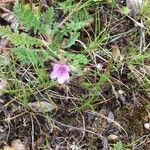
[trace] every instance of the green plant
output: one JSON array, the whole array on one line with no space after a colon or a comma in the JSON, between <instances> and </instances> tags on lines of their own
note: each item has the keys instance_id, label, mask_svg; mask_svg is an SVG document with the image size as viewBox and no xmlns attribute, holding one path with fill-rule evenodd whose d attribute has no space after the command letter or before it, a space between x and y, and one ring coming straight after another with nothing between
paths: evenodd
<instances>
[{"instance_id":1,"label":"green plant","mask_svg":"<svg viewBox=\"0 0 150 150\"><path fill-rule=\"evenodd\" d=\"M116 142L118 143L114 144L114 150L123 150L123 146L122 142Z\"/></svg>"},{"instance_id":2,"label":"green plant","mask_svg":"<svg viewBox=\"0 0 150 150\"><path fill-rule=\"evenodd\" d=\"M57 23L55 16L53 8L50 8L46 11L41 14L33 9L32 11L28 5L21 5L18 1L15 3L14 10L14 14L16 15L18 23L20 23L23 27L25 32L26 31L33 31L34 37L32 34L32 36L26 33L20 33L20 31L13 31L8 27L0 26L0 36L4 38L6 38L14 45L13 47L13 51L19 61L24 64L33 64L31 65L43 63L49 59L54 58L54 59L58 59L57 55L59 55L59 59L63 59L63 57L71 59L70 60L70 63L75 65L75 67L79 67L79 65L77 65L77 61L80 66L85 65L88 63L86 56L82 54L83 55L77 54L72 54L69 52L64 56L59 52L63 43L65 43L64 48L70 48L76 41L79 38L80 34L79 30L85 27L87 22L90 17L86 10L81 8L79 11L74 14L72 14L73 17L65 22L62 27L58 22ZM46 41L42 39L38 37L43 35L47 37L48 41ZM64 6L66 2L62 3L60 3L60 6ZM84 60L81 64L80 62L83 57L85 61ZM63 8L65 13L66 12L65 8L61 7L62 10ZM67 39L66 42L64 42L64 39ZM72 59L73 61L72 63L71 61Z\"/></svg>"},{"instance_id":3,"label":"green plant","mask_svg":"<svg viewBox=\"0 0 150 150\"><path fill-rule=\"evenodd\" d=\"M144 0L142 4L141 10L141 14L140 12L142 20L144 21L145 25L146 28L148 33L150 34L150 10L149 12L150 8L150 1L148 0Z\"/></svg>"}]
</instances>

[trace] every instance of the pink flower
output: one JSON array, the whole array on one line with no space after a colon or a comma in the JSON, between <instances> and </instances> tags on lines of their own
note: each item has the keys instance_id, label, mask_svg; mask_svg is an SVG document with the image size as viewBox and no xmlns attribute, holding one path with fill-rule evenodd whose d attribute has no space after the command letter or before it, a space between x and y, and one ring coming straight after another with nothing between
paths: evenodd
<instances>
[{"instance_id":1,"label":"pink flower","mask_svg":"<svg viewBox=\"0 0 150 150\"><path fill-rule=\"evenodd\" d=\"M53 70L50 75L50 78L53 80L57 79L58 83L62 84L68 81L69 79L69 75L70 69L67 65L63 64L53 64Z\"/></svg>"}]
</instances>

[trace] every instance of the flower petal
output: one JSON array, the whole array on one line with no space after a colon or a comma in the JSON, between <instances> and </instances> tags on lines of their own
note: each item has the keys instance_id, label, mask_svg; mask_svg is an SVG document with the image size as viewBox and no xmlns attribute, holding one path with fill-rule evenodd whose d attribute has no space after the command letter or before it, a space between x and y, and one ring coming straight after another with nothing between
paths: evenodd
<instances>
[{"instance_id":1,"label":"flower petal","mask_svg":"<svg viewBox=\"0 0 150 150\"><path fill-rule=\"evenodd\" d=\"M52 80L58 78L56 77L60 76L59 70L60 66L59 64L52 64L53 66L53 70L50 75L50 77Z\"/></svg>"},{"instance_id":2,"label":"flower petal","mask_svg":"<svg viewBox=\"0 0 150 150\"><path fill-rule=\"evenodd\" d=\"M63 66L65 67L67 72L70 72L70 70L69 66L65 65Z\"/></svg>"},{"instance_id":3,"label":"flower petal","mask_svg":"<svg viewBox=\"0 0 150 150\"><path fill-rule=\"evenodd\" d=\"M70 70L69 66L68 66L64 64L52 64L53 68L53 70L50 75L50 77L52 80L57 79L57 81L61 84L62 84L67 81L68 81L69 77L69 74Z\"/></svg>"},{"instance_id":4,"label":"flower petal","mask_svg":"<svg viewBox=\"0 0 150 150\"><path fill-rule=\"evenodd\" d=\"M58 76L58 74L55 70L51 72L53 73L50 74L50 78L53 80L57 78Z\"/></svg>"},{"instance_id":5,"label":"flower petal","mask_svg":"<svg viewBox=\"0 0 150 150\"><path fill-rule=\"evenodd\" d=\"M69 73L67 72L58 77L57 78L58 83L62 84L68 81L69 79Z\"/></svg>"},{"instance_id":6,"label":"flower petal","mask_svg":"<svg viewBox=\"0 0 150 150\"><path fill-rule=\"evenodd\" d=\"M60 64L57 64L53 63L52 66L53 66L53 70L59 70L60 66Z\"/></svg>"}]
</instances>

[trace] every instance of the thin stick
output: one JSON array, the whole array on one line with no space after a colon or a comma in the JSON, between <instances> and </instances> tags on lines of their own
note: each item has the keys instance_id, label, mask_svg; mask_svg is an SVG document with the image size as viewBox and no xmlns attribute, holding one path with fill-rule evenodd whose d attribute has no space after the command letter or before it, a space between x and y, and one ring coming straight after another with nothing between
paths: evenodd
<instances>
[{"instance_id":1,"label":"thin stick","mask_svg":"<svg viewBox=\"0 0 150 150\"><path fill-rule=\"evenodd\" d=\"M69 125L62 123L54 119L51 120L55 122L55 123L65 127L75 129L76 130L85 132L90 133L99 137L102 139L106 140L106 138L99 134L90 130L88 130L84 128L80 128Z\"/></svg>"},{"instance_id":2,"label":"thin stick","mask_svg":"<svg viewBox=\"0 0 150 150\"><path fill-rule=\"evenodd\" d=\"M32 115L30 114L31 121L32 127L31 133L32 141L32 150L34 150L34 125Z\"/></svg>"},{"instance_id":3,"label":"thin stick","mask_svg":"<svg viewBox=\"0 0 150 150\"><path fill-rule=\"evenodd\" d=\"M10 122L10 121L19 117L25 114L27 112L22 112L24 113L21 113L13 117L10 117L10 116L7 118L0 120L0 122L6 121L4 122Z\"/></svg>"}]
</instances>

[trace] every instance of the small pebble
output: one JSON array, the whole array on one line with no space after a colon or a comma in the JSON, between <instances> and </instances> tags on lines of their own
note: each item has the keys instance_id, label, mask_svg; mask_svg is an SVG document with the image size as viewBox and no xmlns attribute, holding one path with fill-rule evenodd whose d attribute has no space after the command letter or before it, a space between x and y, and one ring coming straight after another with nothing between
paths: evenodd
<instances>
[{"instance_id":1,"label":"small pebble","mask_svg":"<svg viewBox=\"0 0 150 150\"><path fill-rule=\"evenodd\" d=\"M150 123L145 123L144 125L145 129L150 130Z\"/></svg>"},{"instance_id":2,"label":"small pebble","mask_svg":"<svg viewBox=\"0 0 150 150\"><path fill-rule=\"evenodd\" d=\"M4 131L1 125L0 127L0 133L3 133Z\"/></svg>"},{"instance_id":3,"label":"small pebble","mask_svg":"<svg viewBox=\"0 0 150 150\"><path fill-rule=\"evenodd\" d=\"M118 94L120 95L124 94L124 91L120 89L119 91L118 89Z\"/></svg>"},{"instance_id":4,"label":"small pebble","mask_svg":"<svg viewBox=\"0 0 150 150\"><path fill-rule=\"evenodd\" d=\"M120 138L116 135L112 134L107 137L108 141L116 141Z\"/></svg>"},{"instance_id":5,"label":"small pebble","mask_svg":"<svg viewBox=\"0 0 150 150\"><path fill-rule=\"evenodd\" d=\"M103 68L103 65L100 63L99 62L96 66L96 67L100 72Z\"/></svg>"}]
</instances>

